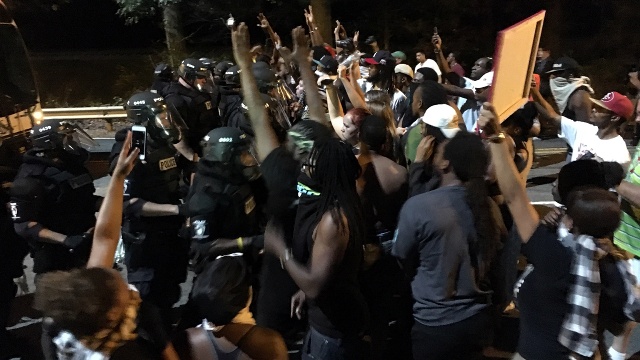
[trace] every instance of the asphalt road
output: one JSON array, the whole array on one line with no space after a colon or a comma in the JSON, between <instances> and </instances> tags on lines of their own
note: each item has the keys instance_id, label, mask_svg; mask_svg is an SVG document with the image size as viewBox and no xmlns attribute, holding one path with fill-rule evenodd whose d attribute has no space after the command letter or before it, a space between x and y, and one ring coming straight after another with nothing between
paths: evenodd
<instances>
[{"instance_id":1,"label":"asphalt road","mask_svg":"<svg viewBox=\"0 0 640 360\"><path fill-rule=\"evenodd\" d=\"M551 194L552 184L564 162L566 156L564 141L557 139L536 141L534 145L536 154L535 162L527 183L527 191L532 202L536 203L538 208L550 204L553 200ZM26 281L29 289L28 293L17 297L11 321L11 331L16 337L16 343L21 353L21 357L16 359L29 360L42 358L39 348L40 324L41 320L39 314L30 308L32 297L30 293L34 290L31 258L27 257ZM517 319L505 319L506 330L503 335L504 350L512 350L515 345L514 334L517 334ZM640 329L637 328L633 333L628 350L628 354L635 354L631 359L640 359ZM97 194L104 194L109 178L105 177L95 180ZM191 277L183 286L183 295L180 303L185 302L191 285Z\"/></svg>"}]
</instances>

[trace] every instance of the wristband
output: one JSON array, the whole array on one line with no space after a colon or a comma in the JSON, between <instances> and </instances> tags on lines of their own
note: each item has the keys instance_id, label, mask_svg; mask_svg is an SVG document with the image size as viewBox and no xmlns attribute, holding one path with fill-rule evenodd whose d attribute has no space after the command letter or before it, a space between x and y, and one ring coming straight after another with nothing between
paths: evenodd
<instances>
[{"instance_id":1,"label":"wristband","mask_svg":"<svg viewBox=\"0 0 640 360\"><path fill-rule=\"evenodd\" d=\"M489 142L494 143L499 143L503 142L506 138L506 136L504 132L499 132L499 133L492 135L486 138Z\"/></svg>"},{"instance_id":2,"label":"wristband","mask_svg":"<svg viewBox=\"0 0 640 360\"><path fill-rule=\"evenodd\" d=\"M241 237L239 237L236 239L239 250L242 251L243 249L243 238Z\"/></svg>"}]
</instances>

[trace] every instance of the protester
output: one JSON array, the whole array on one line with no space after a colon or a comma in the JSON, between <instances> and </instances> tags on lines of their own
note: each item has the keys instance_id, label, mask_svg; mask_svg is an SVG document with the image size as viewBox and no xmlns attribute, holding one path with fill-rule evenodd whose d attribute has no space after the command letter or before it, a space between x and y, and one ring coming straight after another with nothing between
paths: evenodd
<instances>
[{"instance_id":1,"label":"protester","mask_svg":"<svg viewBox=\"0 0 640 360\"><path fill-rule=\"evenodd\" d=\"M565 359L569 357L590 357L595 354L597 343L595 330L598 317L598 303L604 284L600 278L601 269L595 260L614 251L608 237L620 223L620 207L616 196L601 188L593 187L581 187L560 195L567 208L564 223L570 231L564 235L558 235L541 223L539 217L530 202L510 156L496 113L491 104L485 103L478 123L489 142L499 186L511 212L519 235L523 243L522 251L533 267L519 284L517 300L521 316L520 334L517 359ZM605 187L615 186L621 180L610 178ZM633 281L624 270L621 274L627 283Z\"/></svg>"},{"instance_id":2,"label":"protester","mask_svg":"<svg viewBox=\"0 0 640 360\"><path fill-rule=\"evenodd\" d=\"M619 134L619 128L633 114L633 105L629 99L617 92L610 92L600 100L590 99L594 107L588 123L576 121L560 115L547 103L535 86L532 90L533 97L538 104L538 110L543 116L552 120L559 128L559 136L564 139L573 149L571 160L594 158L604 161L614 161L624 165L629 163L630 157L624 140Z\"/></svg>"},{"instance_id":3,"label":"protester","mask_svg":"<svg viewBox=\"0 0 640 360\"><path fill-rule=\"evenodd\" d=\"M446 59L452 71L454 72L461 77L464 77L465 73L465 71L463 67L459 64L457 60L458 56L459 55L453 52L450 52Z\"/></svg>"},{"instance_id":4,"label":"protester","mask_svg":"<svg viewBox=\"0 0 640 360\"><path fill-rule=\"evenodd\" d=\"M439 77L443 74L442 73L439 66L438 65L434 60L427 57L427 52L426 52L422 50L416 52L416 59L418 63L415 67L414 70L416 72L420 69L424 67L430 68L434 70Z\"/></svg>"},{"instance_id":5,"label":"protester","mask_svg":"<svg viewBox=\"0 0 640 360\"><path fill-rule=\"evenodd\" d=\"M393 254L400 259L407 274L412 279L412 290L415 302L413 307L415 322L412 333L414 359L475 359L481 356L485 329L488 324L491 299L491 291L486 284L499 241L499 234L496 218L497 209L488 195L484 180L488 164L488 155L480 138L475 135L459 131L453 138L440 144L436 150L434 166L441 179L438 189L410 198L405 204L400 214ZM435 208L439 211L427 211Z\"/></svg>"}]
</instances>

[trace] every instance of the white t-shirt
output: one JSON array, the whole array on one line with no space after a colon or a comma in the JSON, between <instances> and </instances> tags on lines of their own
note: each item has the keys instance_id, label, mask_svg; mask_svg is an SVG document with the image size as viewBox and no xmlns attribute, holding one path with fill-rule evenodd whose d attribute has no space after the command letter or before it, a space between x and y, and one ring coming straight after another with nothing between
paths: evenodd
<instances>
[{"instance_id":1,"label":"white t-shirt","mask_svg":"<svg viewBox=\"0 0 640 360\"><path fill-rule=\"evenodd\" d=\"M414 72L417 72L417 70L423 67L425 67L432 68L438 75L440 77L442 73L437 63L437 62L432 59L427 59L426 61L422 63L418 63L415 67Z\"/></svg>"},{"instance_id":2,"label":"white t-shirt","mask_svg":"<svg viewBox=\"0 0 640 360\"><path fill-rule=\"evenodd\" d=\"M624 165L629 163L631 159L624 139L619 135L611 139L603 140L597 136L598 127L594 125L583 122L575 121L562 116L559 137L564 139L573 149L571 161L575 161L589 152L605 161L613 162L617 162Z\"/></svg>"},{"instance_id":3,"label":"white t-shirt","mask_svg":"<svg viewBox=\"0 0 640 360\"><path fill-rule=\"evenodd\" d=\"M462 97L458 97L457 105L462 114L462 118L465 124L467 131L472 132L477 132L477 121L479 117L480 110L482 106L482 103L474 99L469 99ZM469 89L475 91L472 80L466 77L463 77L464 83L464 89Z\"/></svg>"},{"instance_id":4,"label":"white t-shirt","mask_svg":"<svg viewBox=\"0 0 640 360\"><path fill-rule=\"evenodd\" d=\"M395 89L391 102L391 107L393 111L396 124L399 124L401 121L405 111L408 105L408 100L406 96L401 90Z\"/></svg>"}]
</instances>

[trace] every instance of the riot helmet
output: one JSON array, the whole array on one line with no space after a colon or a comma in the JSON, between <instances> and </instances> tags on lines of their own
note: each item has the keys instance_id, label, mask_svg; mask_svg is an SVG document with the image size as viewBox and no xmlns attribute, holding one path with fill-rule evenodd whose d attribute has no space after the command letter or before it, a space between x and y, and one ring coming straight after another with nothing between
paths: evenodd
<instances>
[{"instance_id":1,"label":"riot helmet","mask_svg":"<svg viewBox=\"0 0 640 360\"><path fill-rule=\"evenodd\" d=\"M264 94L269 93L278 86L278 78L275 72L270 68L268 64L261 62L253 63L252 70L258 86L259 91Z\"/></svg>"},{"instance_id":2,"label":"riot helmet","mask_svg":"<svg viewBox=\"0 0 640 360\"><path fill-rule=\"evenodd\" d=\"M213 91L213 84L210 76L208 67L199 60L192 58L184 59L178 68L177 75L193 88L201 92L212 93Z\"/></svg>"},{"instance_id":3,"label":"riot helmet","mask_svg":"<svg viewBox=\"0 0 640 360\"><path fill-rule=\"evenodd\" d=\"M210 131L202 140L203 156L201 160L207 162L220 164L234 173L242 172L243 177L250 181L257 179L260 175L260 173L257 160L250 151L250 143L247 137L243 132L236 128L228 127L220 127Z\"/></svg>"},{"instance_id":4,"label":"riot helmet","mask_svg":"<svg viewBox=\"0 0 640 360\"><path fill-rule=\"evenodd\" d=\"M214 78L216 82L216 84L224 81L224 77L227 70L234 65L233 63L229 61L224 60L222 61L221 61L215 66L213 70Z\"/></svg>"},{"instance_id":5,"label":"riot helmet","mask_svg":"<svg viewBox=\"0 0 640 360\"><path fill-rule=\"evenodd\" d=\"M157 141L175 144L181 140L181 132L187 129L185 124L179 113L173 105L168 105L162 96L148 91L135 94L129 99L124 107L127 112L128 119L137 125L146 127L148 137L153 141Z\"/></svg>"},{"instance_id":6,"label":"riot helmet","mask_svg":"<svg viewBox=\"0 0 640 360\"><path fill-rule=\"evenodd\" d=\"M160 63L155 67L154 72L154 78L155 80L159 80L165 82L169 82L173 80L173 70L171 66L165 63Z\"/></svg>"},{"instance_id":7,"label":"riot helmet","mask_svg":"<svg viewBox=\"0 0 640 360\"><path fill-rule=\"evenodd\" d=\"M224 78L225 84L231 87L236 87L240 86L240 71L242 71L238 68L239 67L235 65L229 68L228 68L224 74Z\"/></svg>"},{"instance_id":8,"label":"riot helmet","mask_svg":"<svg viewBox=\"0 0 640 360\"><path fill-rule=\"evenodd\" d=\"M75 124L66 121L46 120L41 123L33 127L30 131L30 140L35 148L45 150L61 149L77 155L81 154L83 150L89 150L97 145L94 139L81 128Z\"/></svg>"}]
</instances>

